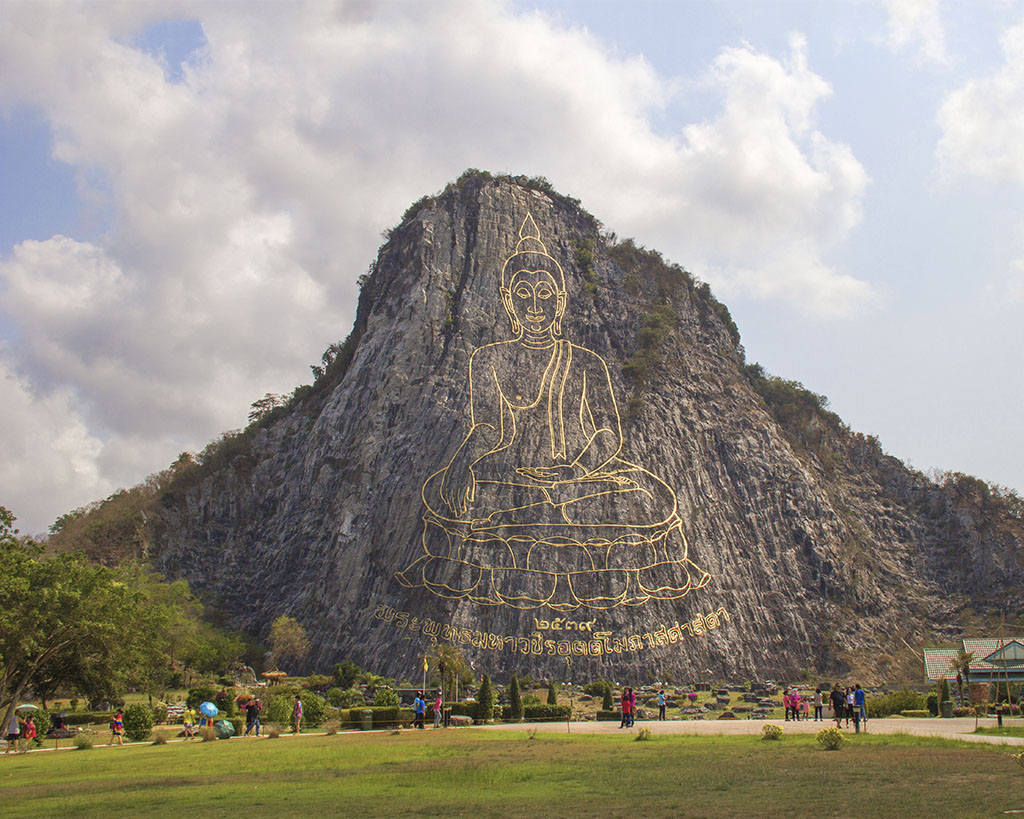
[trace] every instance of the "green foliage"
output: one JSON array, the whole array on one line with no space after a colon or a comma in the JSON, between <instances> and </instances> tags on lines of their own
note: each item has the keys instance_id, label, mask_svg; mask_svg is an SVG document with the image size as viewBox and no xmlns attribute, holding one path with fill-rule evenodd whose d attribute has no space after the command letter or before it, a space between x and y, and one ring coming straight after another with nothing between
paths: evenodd
<instances>
[{"instance_id":1,"label":"green foliage","mask_svg":"<svg viewBox=\"0 0 1024 819\"><path fill-rule=\"evenodd\" d=\"M308 692L302 699L303 705L303 723L311 727L319 727L326 721L328 713L327 705L324 699L318 695L312 692Z\"/></svg>"},{"instance_id":2,"label":"green foliage","mask_svg":"<svg viewBox=\"0 0 1024 819\"><path fill-rule=\"evenodd\" d=\"M921 710L925 703L920 695L908 688L884 695L866 698L866 711L869 719L885 717L907 711Z\"/></svg>"},{"instance_id":3,"label":"green foliage","mask_svg":"<svg viewBox=\"0 0 1024 819\"><path fill-rule=\"evenodd\" d=\"M271 697L266 704L265 714L263 720L269 723L286 724L290 724L291 720L292 711L294 704L294 697L285 694Z\"/></svg>"},{"instance_id":4,"label":"green foliage","mask_svg":"<svg viewBox=\"0 0 1024 819\"><path fill-rule=\"evenodd\" d=\"M549 679L547 690L547 705L557 705L557 691L556 686L553 680Z\"/></svg>"},{"instance_id":5,"label":"green foliage","mask_svg":"<svg viewBox=\"0 0 1024 819\"><path fill-rule=\"evenodd\" d=\"M522 698L518 679L516 675L512 675L509 690L509 709L510 719L517 721L521 721L524 715Z\"/></svg>"},{"instance_id":6,"label":"green foliage","mask_svg":"<svg viewBox=\"0 0 1024 819\"><path fill-rule=\"evenodd\" d=\"M540 705L541 701L540 697L535 694L531 693L526 693L522 697L524 708L529 706Z\"/></svg>"},{"instance_id":7,"label":"green foliage","mask_svg":"<svg viewBox=\"0 0 1024 819\"><path fill-rule=\"evenodd\" d=\"M143 618L139 596L130 589L120 574L108 568L91 564L81 555L45 554L37 544L14 537L13 517L7 513L2 517L0 543L0 720L9 718L9 711L30 687L47 691L66 683L87 694L103 692L124 680L124 668L133 666L135 657L144 649L136 624Z\"/></svg>"},{"instance_id":8,"label":"green foliage","mask_svg":"<svg viewBox=\"0 0 1024 819\"><path fill-rule=\"evenodd\" d=\"M907 718L928 718L933 716L928 709L910 709L901 711L900 715Z\"/></svg>"},{"instance_id":9,"label":"green foliage","mask_svg":"<svg viewBox=\"0 0 1024 819\"><path fill-rule=\"evenodd\" d=\"M397 692L390 688L384 687L378 687L374 693L373 705L376 707L396 707L400 705L400 698Z\"/></svg>"},{"instance_id":10,"label":"green foliage","mask_svg":"<svg viewBox=\"0 0 1024 819\"><path fill-rule=\"evenodd\" d=\"M125 737L132 741L143 741L149 738L154 724L153 713L148 707L142 704L132 704L125 709L123 716Z\"/></svg>"},{"instance_id":11,"label":"green foliage","mask_svg":"<svg viewBox=\"0 0 1024 819\"><path fill-rule=\"evenodd\" d=\"M840 750L846 741L846 738L837 727L833 726L831 727L822 729L816 735L817 740L824 750Z\"/></svg>"},{"instance_id":12,"label":"green foliage","mask_svg":"<svg viewBox=\"0 0 1024 819\"><path fill-rule=\"evenodd\" d=\"M771 723L767 723L762 727L761 738L763 740L773 740L771 741L781 740L784 734L783 729L779 726Z\"/></svg>"},{"instance_id":13,"label":"green foliage","mask_svg":"<svg viewBox=\"0 0 1024 819\"><path fill-rule=\"evenodd\" d=\"M216 699L217 692L214 687L202 685L189 689L186 699L186 706L198 710L199 705L203 702L212 702Z\"/></svg>"},{"instance_id":14,"label":"green foliage","mask_svg":"<svg viewBox=\"0 0 1024 819\"><path fill-rule=\"evenodd\" d=\"M571 716L572 708L568 705L545 705L532 705L524 706L524 719L527 721L543 721L566 720Z\"/></svg>"},{"instance_id":15,"label":"green foliage","mask_svg":"<svg viewBox=\"0 0 1024 819\"><path fill-rule=\"evenodd\" d=\"M950 690L948 680L943 678L940 684L940 703L950 701Z\"/></svg>"},{"instance_id":16,"label":"green foliage","mask_svg":"<svg viewBox=\"0 0 1024 819\"><path fill-rule=\"evenodd\" d=\"M221 717L230 718L234 716L237 712L237 706L235 700L235 694L233 690L221 690L216 693L213 702L219 708Z\"/></svg>"},{"instance_id":17,"label":"green foliage","mask_svg":"<svg viewBox=\"0 0 1024 819\"><path fill-rule=\"evenodd\" d=\"M939 710L939 703L937 694L933 693L927 694L926 705L927 709L931 716L938 716Z\"/></svg>"},{"instance_id":18,"label":"green foliage","mask_svg":"<svg viewBox=\"0 0 1024 819\"><path fill-rule=\"evenodd\" d=\"M359 666L350 660L346 660L341 663L335 665L334 672L334 685L339 688L344 689L350 689L354 687L362 672Z\"/></svg>"},{"instance_id":19,"label":"green foliage","mask_svg":"<svg viewBox=\"0 0 1024 819\"><path fill-rule=\"evenodd\" d=\"M84 733L80 733L75 736L73 741L76 750L88 750L93 748L93 742L91 736Z\"/></svg>"},{"instance_id":20,"label":"green foliage","mask_svg":"<svg viewBox=\"0 0 1024 819\"><path fill-rule=\"evenodd\" d=\"M40 709L33 714L37 732L37 736L35 740L36 744L41 744L47 733L49 732L52 721L50 713L45 709Z\"/></svg>"},{"instance_id":21,"label":"green foliage","mask_svg":"<svg viewBox=\"0 0 1024 819\"><path fill-rule=\"evenodd\" d=\"M489 674L485 673L480 686L477 697L477 719L484 722L492 720L494 713L495 696Z\"/></svg>"},{"instance_id":22,"label":"green foliage","mask_svg":"<svg viewBox=\"0 0 1024 819\"><path fill-rule=\"evenodd\" d=\"M653 735L652 731L648 728L644 727L640 727L634 741L646 741L651 739Z\"/></svg>"},{"instance_id":23,"label":"green foliage","mask_svg":"<svg viewBox=\"0 0 1024 819\"><path fill-rule=\"evenodd\" d=\"M355 688L342 689L338 687L333 687L327 691L327 700L330 705L340 708L350 708L363 706L366 704L362 692Z\"/></svg>"},{"instance_id":24,"label":"green foliage","mask_svg":"<svg viewBox=\"0 0 1024 819\"><path fill-rule=\"evenodd\" d=\"M270 630L269 639L271 647L271 662L275 665L285 660L301 661L309 651L309 642L304 627L293 617L286 615L281 615L272 622Z\"/></svg>"}]
</instances>

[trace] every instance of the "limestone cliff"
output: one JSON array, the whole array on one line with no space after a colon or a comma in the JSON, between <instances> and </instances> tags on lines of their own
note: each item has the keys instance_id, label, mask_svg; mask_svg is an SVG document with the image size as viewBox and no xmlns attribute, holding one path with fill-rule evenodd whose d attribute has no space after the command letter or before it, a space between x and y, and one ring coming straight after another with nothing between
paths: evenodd
<instances>
[{"instance_id":1,"label":"limestone cliff","mask_svg":"<svg viewBox=\"0 0 1024 819\"><path fill-rule=\"evenodd\" d=\"M576 202L535 181L468 173L440 195L417 202L388 238L363 285L355 325L345 345L333 346L315 383L244 431L206 452L201 465L180 464L148 518L150 556L169 576L185 576L217 601L233 624L260 634L278 614L289 613L305 625L314 647L307 665L323 669L346 657L386 674L417 678L423 652L433 641L454 642L481 668L563 677L781 677L809 669L840 671L870 655L880 677L921 641L952 634L962 607L1024 607L1024 533L1019 502L956 475L938 484L884 454L876 441L850 431L807 392L746 365L729 313L690 274L629 243L614 242ZM611 422L596 420L596 391L611 393L617 405L621 447L599 474L576 465L577 477L565 484L578 499L586 480L616 484L578 516L561 516L587 534L566 536L551 521L544 537L519 538L537 489L516 484L503 508L510 525L480 537L480 522L452 512L425 483L454 459L473 422L468 365L476 350L516 339L502 296L502 268L520 245L526 216L532 217L544 249L564 273L565 305L559 331L579 370L590 357L607 365L607 391L596 363L583 375L586 410L547 410L547 416L609 431ZM552 363L541 375L517 360L492 366L496 382L536 384L552 407L554 372L568 384L572 366ZM658 524L604 538L594 528L628 518ZM507 424L520 417L516 397L493 398ZM517 442L531 441L521 420Z\"/></svg>"}]
</instances>

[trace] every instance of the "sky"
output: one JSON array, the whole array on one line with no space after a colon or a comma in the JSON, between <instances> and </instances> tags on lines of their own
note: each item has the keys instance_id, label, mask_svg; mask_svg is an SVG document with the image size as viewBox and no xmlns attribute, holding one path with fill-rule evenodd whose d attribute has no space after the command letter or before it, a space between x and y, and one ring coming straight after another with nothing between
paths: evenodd
<instances>
[{"instance_id":1,"label":"sky","mask_svg":"<svg viewBox=\"0 0 1024 819\"><path fill-rule=\"evenodd\" d=\"M13 511L23 532L41 533L61 514L135 484L228 431L245 426L251 402L311 381L310 365L352 328L359 277L410 203L438 191L468 168L546 177L618 235L658 250L709 284L739 325L747 358L822 395L854 431L877 435L886 451L922 471L955 469L1024 492L1024 321L1024 0L788 0L481 0L304 2L77 2L0 0L0 504Z\"/></svg>"}]
</instances>

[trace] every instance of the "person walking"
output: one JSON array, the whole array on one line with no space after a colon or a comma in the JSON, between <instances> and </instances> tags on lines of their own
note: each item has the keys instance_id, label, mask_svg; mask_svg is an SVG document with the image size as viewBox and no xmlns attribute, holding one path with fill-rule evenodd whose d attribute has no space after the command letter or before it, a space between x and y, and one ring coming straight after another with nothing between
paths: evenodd
<instances>
[{"instance_id":1,"label":"person walking","mask_svg":"<svg viewBox=\"0 0 1024 819\"><path fill-rule=\"evenodd\" d=\"M823 721L823 699L820 685L815 691L813 703L814 705L814 721Z\"/></svg>"},{"instance_id":2,"label":"person walking","mask_svg":"<svg viewBox=\"0 0 1024 819\"><path fill-rule=\"evenodd\" d=\"M628 727L632 727L635 723L636 713L637 709L636 702L636 695L632 687L629 688L630 708L630 718Z\"/></svg>"},{"instance_id":3,"label":"person walking","mask_svg":"<svg viewBox=\"0 0 1024 819\"><path fill-rule=\"evenodd\" d=\"M7 743L5 754L9 753L12 748L16 749L20 736L21 730L21 725L16 711L12 710L11 715L4 732L4 737Z\"/></svg>"},{"instance_id":4,"label":"person walking","mask_svg":"<svg viewBox=\"0 0 1024 819\"><path fill-rule=\"evenodd\" d=\"M850 721L853 715L854 709L854 693L853 688L847 686L846 693L846 727L849 727Z\"/></svg>"},{"instance_id":5,"label":"person walking","mask_svg":"<svg viewBox=\"0 0 1024 819\"><path fill-rule=\"evenodd\" d=\"M293 709L292 716L293 734L299 734L300 730L303 713L303 706L299 695L296 695L295 702Z\"/></svg>"},{"instance_id":6,"label":"person walking","mask_svg":"<svg viewBox=\"0 0 1024 819\"><path fill-rule=\"evenodd\" d=\"M261 725L259 715L261 708L261 704L257 698L253 697L246 703L246 728L244 736L249 736L251 731L258 738Z\"/></svg>"},{"instance_id":7,"label":"person walking","mask_svg":"<svg viewBox=\"0 0 1024 819\"><path fill-rule=\"evenodd\" d=\"M422 692L417 692L414 702L414 726L419 729L424 729L424 724L425 702L422 696Z\"/></svg>"},{"instance_id":8,"label":"person walking","mask_svg":"<svg viewBox=\"0 0 1024 819\"><path fill-rule=\"evenodd\" d=\"M443 703L442 692L439 690L434 702L434 711L433 715L434 719L434 729L439 728L443 709Z\"/></svg>"},{"instance_id":9,"label":"person walking","mask_svg":"<svg viewBox=\"0 0 1024 819\"><path fill-rule=\"evenodd\" d=\"M785 721L790 721L792 710L791 696L788 690L784 690L783 695L783 702L785 714Z\"/></svg>"},{"instance_id":10,"label":"person walking","mask_svg":"<svg viewBox=\"0 0 1024 819\"><path fill-rule=\"evenodd\" d=\"M830 701L833 711L833 717L837 728L841 728L841 722L843 714L845 710L845 696L837 681L830 695Z\"/></svg>"},{"instance_id":11,"label":"person walking","mask_svg":"<svg viewBox=\"0 0 1024 819\"><path fill-rule=\"evenodd\" d=\"M183 733L186 740L195 738L196 718L197 720L195 708L187 707L183 713Z\"/></svg>"},{"instance_id":12,"label":"person walking","mask_svg":"<svg viewBox=\"0 0 1024 819\"><path fill-rule=\"evenodd\" d=\"M658 695L659 717L659 721L666 721L666 698L664 689L661 689Z\"/></svg>"},{"instance_id":13,"label":"person walking","mask_svg":"<svg viewBox=\"0 0 1024 819\"><path fill-rule=\"evenodd\" d=\"M810 697L806 696L802 696L800 703L801 713L803 721L808 721L810 717Z\"/></svg>"},{"instance_id":14,"label":"person walking","mask_svg":"<svg viewBox=\"0 0 1024 819\"><path fill-rule=\"evenodd\" d=\"M790 699L793 715L793 720L796 722L800 721L800 712L801 698L797 689L793 687L790 692Z\"/></svg>"},{"instance_id":15,"label":"person walking","mask_svg":"<svg viewBox=\"0 0 1024 819\"><path fill-rule=\"evenodd\" d=\"M34 717L30 714L25 721L22 732L22 739L25 744L26 750L30 746L32 741L36 738L37 730L34 721Z\"/></svg>"},{"instance_id":16,"label":"person walking","mask_svg":"<svg viewBox=\"0 0 1024 819\"><path fill-rule=\"evenodd\" d=\"M112 734L110 745L114 744L115 738L118 745L123 745L123 711L119 708L117 711L115 716L110 725Z\"/></svg>"},{"instance_id":17,"label":"person walking","mask_svg":"<svg viewBox=\"0 0 1024 819\"><path fill-rule=\"evenodd\" d=\"M866 711L866 693L859 684L856 684L854 692L854 703L855 707L859 713L860 720L866 725L867 718Z\"/></svg>"},{"instance_id":18,"label":"person walking","mask_svg":"<svg viewBox=\"0 0 1024 819\"><path fill-rule=\"evenodd\" d=\"M629 727L630 710L631 706L630 699L630 689L627 687L623 687L621 695L621 714L620 729Z\"/></svg>"}]
</instances>

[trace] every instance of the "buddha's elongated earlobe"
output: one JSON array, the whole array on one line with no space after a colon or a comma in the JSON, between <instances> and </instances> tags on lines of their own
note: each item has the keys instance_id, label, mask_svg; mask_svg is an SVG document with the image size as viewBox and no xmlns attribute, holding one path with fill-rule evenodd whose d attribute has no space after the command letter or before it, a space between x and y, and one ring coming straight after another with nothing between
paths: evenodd
<instances>
[{"instance_id":1,"label":"buddha's elongated earlobe","mask_svg":"<svg viewBox=\"0 0 1024 819\"><path fill-rule=\"evenodd\" d=\"M510 289L502 287L500 290L502 301L510 321L513 335L517 337L523 332L523 328L515 315Z\"/></svg>"},{"instance_id":2,"label":"buddha's elongated earlobe","mask_svg":"<svg viewBox=\"0 0 1024 819\"><path fill-rule=\"evenodd\" d=\"M557 294L557 302L554 321L552 327L554 336L560 336L562 331L562 319L565 312L567 301L567 296L563 291Z\"/></svg>"}]
</instances>

